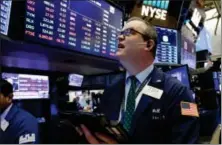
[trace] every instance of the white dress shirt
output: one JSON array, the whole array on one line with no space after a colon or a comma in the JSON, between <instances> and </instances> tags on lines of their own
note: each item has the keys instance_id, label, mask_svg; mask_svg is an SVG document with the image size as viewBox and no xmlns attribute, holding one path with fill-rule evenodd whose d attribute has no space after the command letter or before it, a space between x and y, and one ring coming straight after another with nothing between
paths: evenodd
<instances>
[{"instance_id":1,"label":"white dress shirt","mask_svg":"<svg viewBox=\"0 0 222 145\"><path fill-rule=\"evenodd\" d=\"M137 84L137 91L138 89L143 82L144 82L148 75L150 75L150 74L153 70L154 69L154 65L153 64L149 66L145 69L136 75L137 81L138 79ZM128 95L130 88L131 84L131 80L129 79L130 75L128 71L126 74L125 90L125 94L124 98L125 96L124 103L124 110L126 110L127 100ZM138 105L140 100L141 100L142 95L136 97L135 108L136 109ZM123 106L121 106L120 114L119 117L119 121L121 121L122 115L122 111L123 107L122 109ZM150 79L149 79L147 83L149 83Z\"/></svg>"},{"instance_id":2,"label":"white dress shirt","mask_svg":"<svg viewBox=\"0 0 222 145\"><path fill-rule=\"evenodd\" d=\"M13 104L12 104L5 109L7 110L3 110L5 111L1 114L0 115L0 130L1 130L5 131L7 128L9 124L9 122L5 119L9 112L12 107Z\"/></svg>"},{"instance_id":3,"label":"white dress shirt","mask_svg":"<svg viewBox=\"0 0 222 145\"><path fill-rule=\"evenodd\" d=\"M1 114L0 113L0 118L1 120L5 119L11 108L13 104L12 104L8 106L5 111Z\"/></svg>"}]
</instances>

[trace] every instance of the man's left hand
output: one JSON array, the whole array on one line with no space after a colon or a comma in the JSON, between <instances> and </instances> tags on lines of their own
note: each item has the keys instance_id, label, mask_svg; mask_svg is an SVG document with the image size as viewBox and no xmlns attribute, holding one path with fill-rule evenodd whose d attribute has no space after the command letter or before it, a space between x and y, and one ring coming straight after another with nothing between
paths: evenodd
<instances>
[{"instance_id":1,"label":"man's left hand","mask_svg":"<svg viewBox=\"0 0 222 145\"><path fill-rule=\"evenodd\" d=\"M117 144L118 142L112 138L104 134L100 133L95 133L96 137L92 135L92 134L85 125L81 125L81 128L87 140L90 144L101 144L99 143L105 144L103 143L108 144Z\"/></svg>"}]
</instances>

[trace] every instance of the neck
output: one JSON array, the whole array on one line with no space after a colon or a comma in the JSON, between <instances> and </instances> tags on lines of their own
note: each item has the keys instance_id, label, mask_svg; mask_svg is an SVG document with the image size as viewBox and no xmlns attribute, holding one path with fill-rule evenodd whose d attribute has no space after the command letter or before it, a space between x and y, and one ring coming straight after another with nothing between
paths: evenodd
<instances>
[{"instance_id":1,"label":"neck","mask_svg":"<svg viewBox=\"0 0 222 145\"><path fill-rule=\"evenodd\" d=\"M122 64L125 68L130 74L130 75L134 75L134 76L138 74L144 70L148 67L152 65L153 63L153 61L135 61L131 62L121 62Z\"/></svg>"},{"instance_id":2,"label":"neck","mask_svg":"<svg viewBox=\"0 0 222 145\"><path fill-rule=\"evenodd\" d=\"M1 114L12 104L10 104L5 106L1 108L0 109L0 114Z\"/></svg>"},{"instance_id":3,"label":"neck","mask_svg":"<svg viewBox=\"0 0 222 145\"><path fill-rule=\"evenodd\" d=\"M2 114L8 107L9 106L0 108L0 114Z\"/></svg>"}]
</instances>

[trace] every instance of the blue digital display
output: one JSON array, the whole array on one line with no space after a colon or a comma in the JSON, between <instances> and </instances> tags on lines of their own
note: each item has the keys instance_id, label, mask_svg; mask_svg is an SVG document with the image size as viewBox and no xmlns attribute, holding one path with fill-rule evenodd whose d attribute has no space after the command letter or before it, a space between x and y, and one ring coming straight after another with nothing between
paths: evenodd
<instances>
[{"instance_id":1,"label":"blue digital display","mask_svg":"<svg viewBox=\"0 0 222 145\"><path fill-rule=\"evenodd\" d=\"M8 35L8 31L10 18L11 9L12 1L10 0L1 0L0 3L0 32L1 34Z\"/></svg>"},{"instance_id":2,"label":"blue digital display","mask_svg":"<svg viewBox=\"0 0 222 145\"><path fill-rule=\"evenodd\" d=\"M166 72L167 74L171 75L171 76L176 78L182 83L188 87L190 90L190 86L189 73L187 67L188 66L181 66L183 67L179 67Z\"/></svg>"},{"instance_id":3,"label":"blue digital display","mask_svg":"<svg viewBox=\"0 0 222 145\"><path fill-rule=\"evenodd\" d=\"M177 30L170 29L158 27L156 27L157 35L158 35L156 55L156 59L155 62L166 63L177 64L178 62L178 55L177 38Z\"/></svg>"},{"instance_id":4,"label":"blue digital display","mask_svg":"<svg viewBox=\"0 0 222 145\"><path fill-rule=\"evenodd\" d=\"M32 0L27 0L26 7L25 34L25 39L28 40L48 44L54 46L63 47L63 48L95 55L98 56L109 57L107 58L116 59L115 55L117 48L117 35L122 27L122 12L118 9L112 6L108 3L102 0L98 1L92 0L83 0L79 1L69 0L40 1Z\"/></svg>"}]
</instances>

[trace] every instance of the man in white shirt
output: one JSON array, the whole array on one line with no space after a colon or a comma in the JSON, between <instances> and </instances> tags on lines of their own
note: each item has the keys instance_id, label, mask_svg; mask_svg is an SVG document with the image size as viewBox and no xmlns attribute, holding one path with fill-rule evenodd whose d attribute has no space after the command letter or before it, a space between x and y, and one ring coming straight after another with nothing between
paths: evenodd
<instances>
[{"instance_id":1,"label":"man in white shirt","mask_svg":"<svg viewBox=\"0 0 222 145\"><path fill-rule=\"evenodd\" d=\"M101 99L101 110L109 120L117 120L124 125L123 126L130 136L130 140L126 143L135 143L152 144L157 143L159 144L166 143L170 144L175 143L196 143L198 138L199 132L198 115L197 107L190 91L188 88L175 79L164 73L155 67L153 65L156 53L157 35L155 28L150 24L139 18L131 18L126 23L122 30L121 34L119 36L119 43L116 55L119 59L120 62L126 70L126 78L119 81L106 89L102 98ZM117 143L114 139L104 134L90 132L86 126L81 125L82 130L89 143Z\"/></svg>"}]
</instances>

